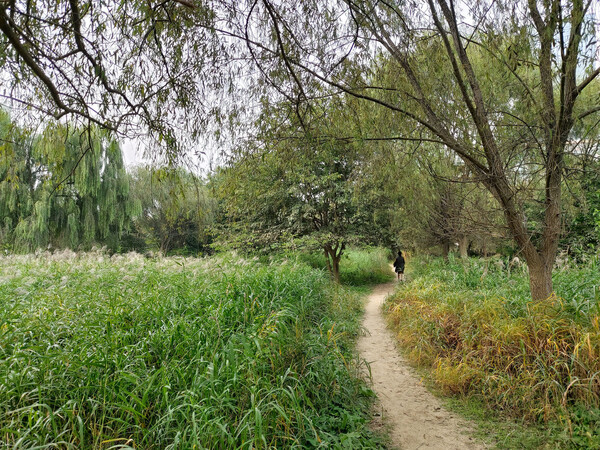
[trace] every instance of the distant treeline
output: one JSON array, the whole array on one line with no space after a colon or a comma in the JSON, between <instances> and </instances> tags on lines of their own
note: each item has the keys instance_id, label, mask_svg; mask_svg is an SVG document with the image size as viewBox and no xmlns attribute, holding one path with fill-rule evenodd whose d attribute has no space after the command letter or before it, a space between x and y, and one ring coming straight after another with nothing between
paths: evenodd
<instances>
[{"instance_id":1,"label":"distant treeline","mask_svg":"<svg viewBox=\"0 0 600 450\"><path fill-rule=\"evenodd\" d=\"M320 121L317 137L289 140L262 137L262 147L243 146L227 165L204 179L182 168L144 166L126 170L120 146L108 133L98 130L80 130L54 125L36 133L14 123L6 112L0 111L0 249L9 252L30 252L39 249L59 249L88 250L94 246L107 248L110 252L159 251L165 254L202 255L227 247L250 253L310 249L326 254L331 273L336 272L345 247L353 245L377 245L395 249L424 250L445 254L455 250L463 255L515 254L515 246L506 231L502 214L490 194L472 179L466 167L436 147L427 148L428 170L422 171L424 160L393 151L398 143L345 142L321 137L335 134L344 117L334 117L327 125ZM578 257L597 251L600 233L600 169L596 158L598 143L589 142L596 150L578 156L582 171L571 174L563 208L566 219L561 242L562 251ZM543 219L544 203L532 201L528 206L527 227L536 230ZM350 109L338 107L336 115Z\"/></svg>"},{"instance_id":2,"label":"distant treeline","mask_svg":"<svg viewBox=\"0 0 600 450\"><path fill-rule=\"evenodd\" d=\"M75 130L60 126L48 127L39 135L16 125L5 112L0 111L0 247L6 251L27 252L39 249L68 248L76 250L87 250L94 246L105 246L110 252L159 250L165 253L176 251L195 254L207 251L211 240L207 225L214 221L213 203L208 194L205 181L185 170L138 167L128 172L124 166L121 148L117 142L104 132Z\"/></svg>"}]
</instances>

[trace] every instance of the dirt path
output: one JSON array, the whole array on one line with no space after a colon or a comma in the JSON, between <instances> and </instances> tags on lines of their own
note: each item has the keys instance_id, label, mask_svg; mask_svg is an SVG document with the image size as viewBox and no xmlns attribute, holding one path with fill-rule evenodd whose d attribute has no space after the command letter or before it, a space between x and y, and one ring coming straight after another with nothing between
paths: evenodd
<instances>
[{"instance_id":1,"label":"dirt path","mask_svg":"<svg viewBox=\"0 0 600 450\"><path fill-rule=\"evenodd\" d=\"M450 450L455 449L481 449L486 448L466 434L468 429L466 424L462 422L453 414L444 409L438 400L428 392L395 347L393 334L388 330L381 312L381 306L386 296L393 291L396 283L395 282L377 286L369 296L363 323L366 333L359 339L358 347L361 357L370 363L373 388L377 394L380 402L378 408L380 416L376 418L377 424L388 426L393 445L405 450L426 449Z\"/></svg>"}]
</instances>

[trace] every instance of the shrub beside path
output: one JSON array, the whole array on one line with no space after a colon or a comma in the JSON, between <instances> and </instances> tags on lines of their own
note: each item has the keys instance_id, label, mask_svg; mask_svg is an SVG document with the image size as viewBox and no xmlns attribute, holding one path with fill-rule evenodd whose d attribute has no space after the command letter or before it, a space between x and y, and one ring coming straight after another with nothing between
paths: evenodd
<instances>
[{"instance_id":1,"label":"shrub beside path","mask_svg":"<svg viewBox=\"0 0 600 450\"><path fill-rule=\"evenodd\" d=\"M469 425L452 413L443 408L439 400L430 393L425 388L396 348L393 334L387 327L381 311L381 306L386 296L394 290L396 282L378 285L368 297L363 324L366 333L359 339L358 345L359 355L369 363L373 390L377 393L379 400L378 411L375 424L388 427L393 446L404 450L425 449L451 450L456 449L482 449L487 448L469 435Z\"/></svg>"}]
</instances>

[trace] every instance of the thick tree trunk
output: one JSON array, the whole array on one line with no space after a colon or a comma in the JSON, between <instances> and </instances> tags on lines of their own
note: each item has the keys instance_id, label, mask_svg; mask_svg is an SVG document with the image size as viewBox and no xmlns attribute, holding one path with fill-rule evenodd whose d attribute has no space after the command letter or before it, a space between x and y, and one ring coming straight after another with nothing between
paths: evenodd
<instances>
[{"instance_id":1,"label":"thick tree trunk","mask_svg":"<svg viewBox=\"0 0 600 450\"><path fill-rule=\"evenodd\" d=\"M469 241L467 236L462 236L459 240L459 246L460 256L463 260L468 258L468 251Z\"/></svg>"},{"instance_id":2,"label":"thick tree trunk","mask_svg":"<svg viewBox=\"0 0 600 450\"><path fill-rule=\"evenodd\" d=\"M333 278L336 283L341 284L340 274L339 267L341 256L336 257L335 255L334 257L332 257Z\"/></svg>"},{"instance_id":3,"label":"thick tree trunk","mask_svg":"<svg viewBox=\"0 0 600 450\"><path fill-rule=\"evenodd\" d=\"M338 244L334 247L328 244L328 245L323 246L324 253L326 258L327 266L329 272L333 280L334 281L339 284L341 283L339 267L340 262L343 251L345 248L345 244Z\"/></svg>"},{"instance_id":4,"label":"thick tree trunk","mask_svg":"<svg viewBox=\"0 0 600 450\"><path fill-rule=\"evenodd\" d=\"M167 238L162 239L160 243L159 250L162 254L164 256L166 256L171 247L170 242L171 241L170 237L165 237Z\"/></svg>"},{"instance_id":5,"label":"thick tree trunk","mask_svg":"<svg viewBox=\"0 0 600 450\"><path fill-rule=\"evenodd\" d=\"M530 288L532 300L537 301L542 301L548 299L551 295L553 291L552 278L552 270L555 262L557 246L553 242L549 242L549 236L558 236L560 229L560 222L546 223L545 232L546 237L541 251L537 250L531 242L521 221L517 224L511 221L510 215L505 212L509 226L517 243L519 244L520 249L529 271Z\"/></svg>"},{"instance_id":6,"label":"thick tree trunk","mask_svg":"<svg viewBox=\"0 0 600 450\"><path fill-rule=\"evenodd\" d=\"M552 267L545 264L540 258L538 261L528 262L530 287L532 299L536 301L541 301L546 300L551 296L553 291L552 278Z\"/></svg>"}]
</instances>

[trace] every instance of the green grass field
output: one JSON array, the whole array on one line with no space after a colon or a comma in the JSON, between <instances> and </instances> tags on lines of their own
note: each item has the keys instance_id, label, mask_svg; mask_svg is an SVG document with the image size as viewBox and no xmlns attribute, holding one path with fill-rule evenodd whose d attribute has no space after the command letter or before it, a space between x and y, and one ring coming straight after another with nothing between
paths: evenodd
<instances>
[{"instance_id":1,"label":"green grass field","mask_svg":"<svg viewBox=\"0 0 600 450\"><path fill-rule=\"evenodd\" d=\"M192 448L378 448L383 444L368 430L368 409L374 395L358 377L353 343L358 333L361 308L360 296L345 288L333 286L324 272L298 262L282 261L268 265L231 256L208 259L177 258L152 260L133 254L110 258L100 253L77 255L68 252L53 255L0 257L0 440L9 448L137 448L149 449Z\"/></svg>"},{"instance_id":2,"label":"green grass field","mask_svg":"<svg viewBox=\"0 0 600 450\"><path fill-rule=\"evenodd\" d=\"M347 249L342 256L340 263L340 278L342 284L347 285L361 287L389 281L394 277L386 251L380 248L369 247L362 249ZM299 260L308 264L312 267L323 269L326 267L326 261L324 256L321 252L316 253L301 253L296 256Z\"/></svg>"},{"instance_id":3,"label":"green grass field","mask_svg":"<svg viewBox=\"0 0 600 450\"><path fill-rule=\"evenodd\" d=\"M409 265L409 280L386 305L388 318L397 333L398 340L412 362L428 371L430 379L444 393L464 400L471 405L479 405L489 412L486 416L505 417L530 426L528 430L509 428L505 448L535 448L548 444L552 448L600 448L600 285L598 261L592 261L587 266L557 269L554 280L557 297L544 302L530 302L527 277L523 267L509 268L495 260L458 260L450 258L449 263L439 259L412 260Z\"/></svg>"}]
</instances>

